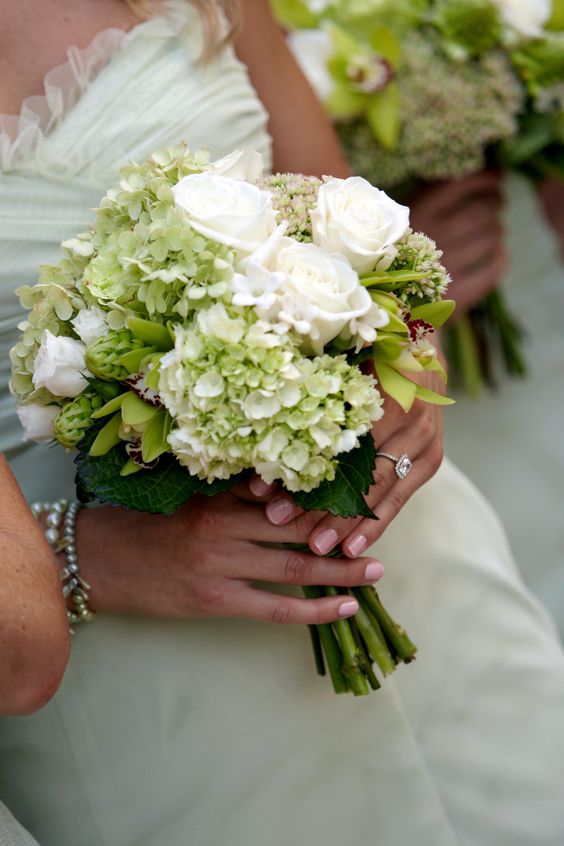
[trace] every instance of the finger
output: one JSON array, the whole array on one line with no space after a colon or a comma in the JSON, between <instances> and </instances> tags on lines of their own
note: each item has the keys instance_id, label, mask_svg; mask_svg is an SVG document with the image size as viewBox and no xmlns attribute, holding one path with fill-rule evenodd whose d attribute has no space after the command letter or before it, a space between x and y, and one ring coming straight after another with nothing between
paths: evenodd
<instances>
[{"instance_id":1,"label":"finger","mask_svg":"<svg viewBox=\"0 0 564 846\"><path fill-rule=\"evenodd\" d=\"M454 283L452 294L459 308L463 309L468 307L483 298L500 284L506 267L507 259L505 253L501 252L493 258L489 264L483 265L479 263L467 269L462 282Z\"/></svg>"},{"instance_id":2,"label":"finger","mask_svg":"<svg viewBox=\"0 0 564 846\"><path fill-rule=\"evenodd\" d=\"M282 624L304 624L308 625L328 623L352 616L358 611L358 603L352 596L344 595L314 599L304 599L280 595L245 586L242 586L232 594L228 615Z\"/></svg>"},{"instance_id":3,"label":"finger","mask_svg":"<svg viewBox=\"0 0 564 846\"><path fill-rule=\"evenodd\" d=\"M234 486L231 491L235 496L243 501L257 503L266 502L279 487L276 483L269 484L262 479L259 475L254 475Z\"/></svg>"},{"instance_id":4,"label":"finger","mask_svg":"<svg viewBox=\"0 0 564 846\"><path fill-rule=\"evenodd\" d=\"M344 555L356 558L362 554L379 539L393 520L415 492L439 469L443 455L439 441L426 455L425 460L421 458L414 462L412 470L405 479L396 481L386 496L377 507L378 522L364 518L347 537L342 540L341 545Z\"/></svg>"},{"instance_id":5,"label":"finger","mask_svg":"<svg viewBox=\"0 0 564 846\"><path fill-rule=\"evenodd\" d=\"M496 204L482 201L480 203L470 204L444 217L441 223L442 229L441 234L436 238L438 246L448 254L479 237L485 232L490 231L496 234L499 240L503 239L503 226L499 217L499 210Z\"/></svg>"},{"instance_id":6,"label":"finger","mask_svg":"<svg viewBox=\"0 0 564 846\"><path fill-rule=\"evenodd\" d=\"M406 443L410 444L409 451L411 459L414 463L435 435L435 428L425 412L420 413L422 418L418 424L395 432L391 439L385 441L377 450L398 457L404 453ZM309 547L317 554L326 555L349 535L358 534L355 530L364 518L343 519L327 515L314 529L309 538ZM388 495L398 480L394 461L378 456L373 476L373 483L366 497L366 503L373 512ZM360 541L355 545L360 549ZM347 554L351 554L350 546Z\"/></svg>"},{"instance_id":7,"label":"finger","mask_svg":"<svg viewBox=\"0 0 564 846\"><path fill-rule=\"evenodd\" d=\"M497 175L489 170L463 179L436 183L432 187L427 189L420 201L416 200L416 208L418 201L420 206L428 206L431 214L438 218L446 214L452 213L455 207L459 204L463 205L469 197L483 195L489 196L495 194L501 197L501 181Z\"/></svg>"},{"instance_id":8,"label":"finger","mask_svg":"<svg viewBox=\"0 0 564 846\"><path fill-rule=\"evenodd\" d=\"M456 280L457 276L463 279L471 272L476 269L480 269L486 272L492 268L499 254L503 252L501 245L495 233L484 232L480 237L459 246L451 253L447 259L448 268Z\"/></svg>"},{"instance_id":9,"label":"finger","mask_svg":"<svg viewBox=\"0 0 564 846\"><path fill-rule=\"evenodd\" d=\"M364 558L356 560L340 558L325 558L312 554L309 550L279 549L266 549L255 546L253 551L245 557L244 577L250 580L293 585L330 585L338 587L351 587L374 583L384 575L384 566L375 558ZM236 577L241 578L241 566L238 562Z\"/></svg>"}]
</instances>

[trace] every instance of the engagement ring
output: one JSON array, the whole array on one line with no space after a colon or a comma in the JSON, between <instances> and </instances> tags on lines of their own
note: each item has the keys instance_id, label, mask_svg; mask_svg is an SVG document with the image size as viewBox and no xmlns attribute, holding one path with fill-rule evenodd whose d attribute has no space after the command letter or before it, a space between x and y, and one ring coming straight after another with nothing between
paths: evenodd
<instances>
[{"instance_id":1,"label":"engagement ring","mask_svg":"<svg viewBox=\"0 0 564 846\"><path fill-rule=\"evenodd\" d=\"M403 454L398 458L388 453L377 451L375 456L386 458L393 462L395 466L395 472L400 479L405 479L411 470L413 465L407 454Z\"/></svg>"}]
</instances>

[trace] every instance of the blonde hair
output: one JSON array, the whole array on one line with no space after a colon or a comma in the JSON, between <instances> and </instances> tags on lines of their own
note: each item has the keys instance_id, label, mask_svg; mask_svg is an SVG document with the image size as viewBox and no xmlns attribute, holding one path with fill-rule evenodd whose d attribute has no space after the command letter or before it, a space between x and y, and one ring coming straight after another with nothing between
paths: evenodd
<instances>
[{"instance_id":1,"label":"blonde hair","mask_svg":"<svg viewBox=\"0 0 564 846\"><path fill-rule=\"evenodd\" d=\"M240 25L240 15L239 0L186 0L199 10L202 21L204 38L204 42L200 61L204 62L210 59L224 47L235 39ZM142 18L148 18L157 12L160 0L125 0L128 7L138 16ZM225 25L227 21L227 32Z\"/></svg>"}]
</instances>

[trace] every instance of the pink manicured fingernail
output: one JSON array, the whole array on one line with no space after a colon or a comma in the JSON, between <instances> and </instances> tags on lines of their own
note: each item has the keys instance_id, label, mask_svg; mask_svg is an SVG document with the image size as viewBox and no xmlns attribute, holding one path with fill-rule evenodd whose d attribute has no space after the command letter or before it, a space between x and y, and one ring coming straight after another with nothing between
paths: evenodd
<instances>
[{"instance_id":1,"label":"pink manicured fingernail","mask_svg":"<svg viewBox=\"0 0 564 846\"><path fill-rule=\"evenodd\" d=\"M379 562L372 562L368 564L365 570L365 579L370 582L374 582L379 580L384 574L384 569L383 565Z\"/></svg>"},{"instance_id":2,"label":"pink manicured fingernail","mask_svg":"<svg viewBox=\"0 0 564 846\"><path fill-rule=\"evenodd\" d=\"M249 483L249 487L252 493L256 496L263 496L274 488L274 485L266 483L260 476L254 476Z\"/></svg>"},{"instance_id":3,"label":"pink manicured fingernail","mask_svg":"<svg viewBox=\"0 0 564 846\"><path fill-rule=\"evenodd\" d=\"M269 502L266 509L266 513L271 522L277 525L282 523L290 517L293 513L293 505L289 500L280 498Z\"/></svg>"},{"instance_id":4,"label":"pink manicured fingernail","mask_svg":"<svg viewBox=\"0 0 564 846\"><path fill-rule=\"evenodd\" d=\"M354 556L358 556L363 553L367 546L367 538L363 534L359 534L352 539L348 544L349 552Z\"/></svg>"},{"instance_id":5,"label":"pink manicured fingernail","mask_svg":"<svg viewBox=\"0 0 564 846\"><path fill-rule=\"evenodd\" d=\"M328 529L321 532L312 542L316 550L321 554L326 554L334 547L338 539L338 533L333 529Z\"/></svg>"},{"instance_id":6,"label":"pink manicured fingernail","mask_svg":"<svg viewBox=\"0 0 564 846\"><path fill-rule=\"evenodd\" d=\"M353 599L344 602L340 605L339 610L339 617L348 617L354 615L358 610L358 602Z\"/></svg>"}]
</instances>

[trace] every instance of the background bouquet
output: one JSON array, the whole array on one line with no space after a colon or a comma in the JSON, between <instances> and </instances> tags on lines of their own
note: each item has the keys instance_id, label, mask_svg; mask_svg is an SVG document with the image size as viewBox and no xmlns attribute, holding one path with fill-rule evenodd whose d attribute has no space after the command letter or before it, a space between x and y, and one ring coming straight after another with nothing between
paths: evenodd
<instances>
[{"instance_id":1,"label":"background bouquet","mask_svg":"<svg viewBox=\"0 0 564 846\"><path fill-rule=\"evenodd\" d=\"M564 176L564 46L564 4L547 0L517 4L511 0L369 0L351 0L272 0L276 13L291 33L288 41L308 78L336 123L352 169L377 185L393 189L396 195L405 197L418 181L462 178L489 165L517 168L534 177ZM526 371L519 347L520 333L497 289L454 325L450 361L462 375L467 388L477 394L483 377L491 383L493 352L499 350L506 372L520 376Z\"/></svg>"},{"instance_id":2,"label":"background bouquet","mask_svg":"<svg viewBox=\"0 0 564 846\"><path fill-rule=\"evenodd\" d=\"M415 384L404 374L428 369L445 375L429 335L449 317L454 304L442 298L449 280L433 241L409 229L409 211L359 177L344 180L287 174L264 177L259 154L236 152L217 162L181 146L155 152L147 162L124 167L119 184L103 197L93 228L61 244L64 256L58 264L42 266L39 284L18 289L22 304L31 311L12 353L12 390L20 400L19 413L28 438L55 440L76 454L78 496L149 512L170 513L195 493L213 495L232 487L247 472L256 471L268 482L278 481L304 509L317 508L344 516L374 516L364 501L376 463L372 427L384 413L376 379L407 411L416 398L442 405L451 401ZM324 651L335 689L364 693L379 686L371 666L375 660L384 674L415 655L415 647L384 611L373 588L357 589L360 609L354 620L321 626L312 632L319 669ZM335 592L335 588L305 588L309 596Z\"/></svg>"}]
</instances>

